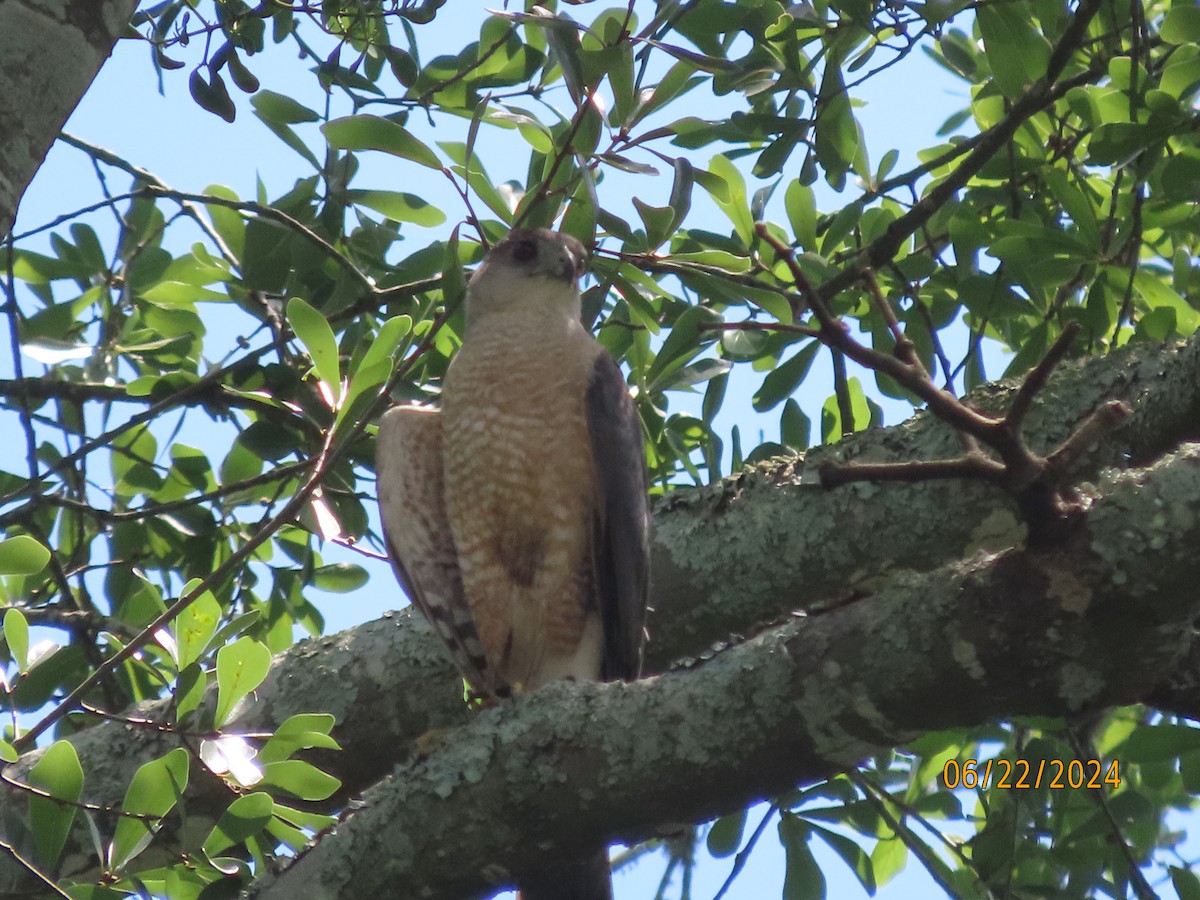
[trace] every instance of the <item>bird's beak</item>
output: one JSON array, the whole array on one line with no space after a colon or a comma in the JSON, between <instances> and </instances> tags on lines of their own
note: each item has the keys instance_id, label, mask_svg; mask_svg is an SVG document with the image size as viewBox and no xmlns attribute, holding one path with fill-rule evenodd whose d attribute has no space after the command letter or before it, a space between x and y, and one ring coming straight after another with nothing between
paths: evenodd
<instances>
[{"instance_id":1,"label":"bird's beak","mask_svg":"<svg viewBox=\"0 0 1200 900\"><path fill-rule=\"evenodd\" d=\"M537 271L552 278L574 284L582 274L584 269L584 262L570 249L566 247L561 247L560 252L545 260L538 267Z\"/></svg>"}]
</instances>

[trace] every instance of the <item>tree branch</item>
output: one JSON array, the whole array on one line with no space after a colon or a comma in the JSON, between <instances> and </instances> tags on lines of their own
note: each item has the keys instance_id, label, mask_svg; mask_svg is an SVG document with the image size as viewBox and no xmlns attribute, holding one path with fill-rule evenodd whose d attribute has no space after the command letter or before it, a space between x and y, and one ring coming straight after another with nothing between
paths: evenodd
<instances>
[{"instance_id":1,"label":"tree branch","mask_svg":"<svg viewBox=\"0 0 1200 900\"><path fill-rule=\"evenodd\" d=\"M966 727L1017 714L1067 717L1138 699L1187 652L1200 598L1193 589L1200 567L1194 547L1200 536L1200 448L1189 447L1142 472L1117 474L1099 488L1080 539L1053 553L1016 549L905 577L860 603L777 627L694 668L630 684L557 684L480 714L426 756L412 760L365 794L366 805L282 874L264 880L251 897L293 897L301 885L328 898L373 896L390 890L404 896L478 897L559 855L584 850L600 837L630 840L653 834L662 823L701 820L842 769L931 729Z\"/></svg>"}]
</instances>

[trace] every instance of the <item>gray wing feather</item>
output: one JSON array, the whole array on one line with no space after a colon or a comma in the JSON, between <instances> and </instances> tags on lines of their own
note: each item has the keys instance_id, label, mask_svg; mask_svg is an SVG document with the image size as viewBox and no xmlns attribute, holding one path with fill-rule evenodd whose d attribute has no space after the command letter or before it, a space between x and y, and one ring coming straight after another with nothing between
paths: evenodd
<instances>
[{"instance_id":1,"label":"gray wing feather","mask_svg":"<svg viewBox=\"0 0 1200 900\"><path fill-rule=\"evenodd\" d=\"M639 419L619 367L606 350L598 353L585 400L598 488L598 501L593 530L593 562L605 640L602 676L605 680L631 680L640 674L645 636L645 621L648 596L649 546L648 480Z\"/></svg>"}]
</instances>

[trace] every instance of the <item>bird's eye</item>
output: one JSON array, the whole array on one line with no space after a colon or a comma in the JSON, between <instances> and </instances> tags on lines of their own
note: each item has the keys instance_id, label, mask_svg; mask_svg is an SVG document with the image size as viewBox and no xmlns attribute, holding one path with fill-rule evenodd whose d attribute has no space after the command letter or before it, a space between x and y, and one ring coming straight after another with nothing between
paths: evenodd
<instances>
[{"instance_id":1,"label":"bird's eye","mask_svg":"<svg viewBox=\"0 0 1200 900\"><path fill-rule=\"evenodd\" d=\"M516 243L512 251L513 259L518 262L525 262L533 260L537 254L536 245L531 241L524 240Z\"/></svg>"}]
</instances>

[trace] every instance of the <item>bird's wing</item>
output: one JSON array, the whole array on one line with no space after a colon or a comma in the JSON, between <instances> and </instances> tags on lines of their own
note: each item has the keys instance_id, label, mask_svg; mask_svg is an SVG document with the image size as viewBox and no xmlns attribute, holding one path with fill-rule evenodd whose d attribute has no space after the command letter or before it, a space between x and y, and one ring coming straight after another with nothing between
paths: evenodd
<instances>
[{"instance_id":1,"label":"bird's wing","mask_svg":"<svg viewBox=\"0 0 1200 900\"><path fill-rule=\"evenodd\" d=\"M597 482L597 505L593 529L593 558L597 592L604 628L605 645L602 676L606 680L630 680L640 675L648 593L648 479L638 414L618 365L606 351L601 351L596 358L586 396L587 418Z\"/></svg>"},{"instance_id":2,"label":"bird's wing","mask_svg":"<svg viewBox=\"0 0 1200 900\"><path fill-rule=\"evenodd\" d=\"M432 409L411 406L391 408L381 419L376 448L378 502L388 553L395 575L412 602L421 610L449 650L458 669L475 690L490 695L496 692L470 611L464 597L457 553L445 508L440 412Z\"/></svg>"}]
</instances>

